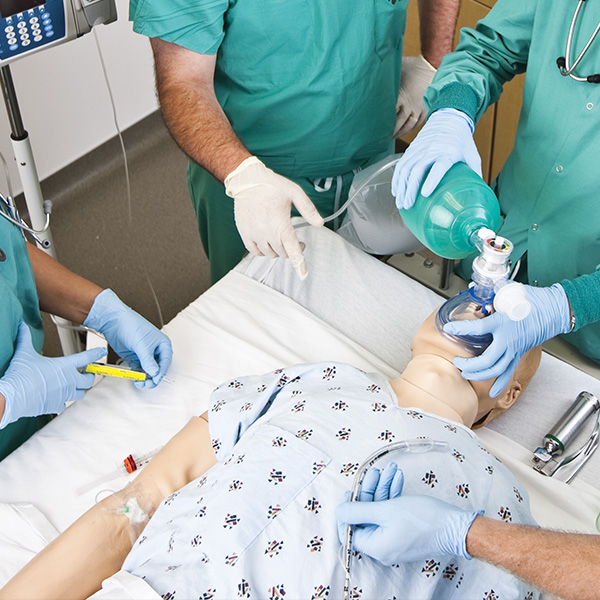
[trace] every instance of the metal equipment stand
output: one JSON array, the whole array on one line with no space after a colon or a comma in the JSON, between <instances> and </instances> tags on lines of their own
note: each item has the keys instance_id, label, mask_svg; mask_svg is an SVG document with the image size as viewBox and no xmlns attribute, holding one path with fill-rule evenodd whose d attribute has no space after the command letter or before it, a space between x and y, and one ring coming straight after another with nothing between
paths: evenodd
<instances>
[{"instance_id":1,"label":"metal equipment stand","mask_svg":"<svg viewBox=\"0 0 600 600\"><path fill-rule=\"evenodd\" d=\"M444 258L443 260L441 274L440 283L439 285L441 290L448 290L450 286L450 283L454 261L449 259Z\"/></svg>"},{"instance_id":2,"label":"metal equipment stand","mask_svg":"<svg viewBox=\"0 0 600 600\"><path fill-rule=\"evenodd\" d=\"M22 185L31 224L34 229L43 229L46 217L43 208L43 197L28 134L23 125L16 94L9 65L0 67L0 82L11 130L11 141ZM57 328L63 352L66 356L80 351L80 345L79 340L69 321L56 316ZM56 259L56 255L52 241L51 232L47 231L38 235L42 243L37 246L52 257Z\"/></svg>"}]
</instances>

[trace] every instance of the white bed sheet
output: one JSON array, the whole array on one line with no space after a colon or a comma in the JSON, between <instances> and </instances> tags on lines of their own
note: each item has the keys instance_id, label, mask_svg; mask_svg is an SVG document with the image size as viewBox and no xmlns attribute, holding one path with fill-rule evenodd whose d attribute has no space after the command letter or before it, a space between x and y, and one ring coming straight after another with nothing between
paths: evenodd
<instances>
[{"instance_id":1,"label":"white bed sheet","mask_svg":"<svg viewBox=\"0 0 600 600\"><path fill-rule=\"evenodd\" d=\"M287 261L250 258L179 314L164 330L174 342L174 360L169 375L175 383L160 385L156 390L139 392L129 382L107 378L0 464L0 504L19 505L18 510L4 505L0 511L0 586L52 537L54 529L61 532L91 505L99 489L120 489L132 477L124 475L80 495L76 489L118 468L127 454L143 454L163 444L194 415L205 411L210 391L221 382L237 375L262 372L296 363L337 360L394 378L410 359L409 342L424 318L442 299L397 271L360 252L329 231L306 228L298 231L305 244L310 277L303 285L295 277ZM535 516L542 525L592 532L600 506L600 492L581 477L569 486L545 479L524 465L530 453L501 427L481 433L488 447L512 468L531 493ZM560 400L569 403L582 388L597 393L598 381L548 356L544 356L539 375L517 406L538 406L535 419L527 409L522 415L514 410L518 421L528 419L537 439L550 407L560 410ZM27 531L32 541L14 553L3 531ZM515 426L509 419L504 427L510 434Z\"/></svg>"},{"instance_id":2,"label":"white bed sheet","mask_svg":"<svg viewBox=\"0 0 600 600\"><path fill-rule=\"evenodd\" d=\"M409 342L426 316L444 301L439 295L378 260L361 252L330 231L311 228L300 228L297 236L305 243L310 285L301 283L285 261L262 258L246 258L236 269L296 300L301 305L401 372L410 358ZM579 392L586 390L600 397L600 381L593 377L556 358L544 353L540 367L528 390L510 411L492 422L489 427L532 451L539 445L543 437L575 399ZM600 452L597 452L578 475L578 479L600 488ZM584 433L590 434L591 422Z\"/></svg>"},{"instance_id":3,"label":"white bed sheet","mask_svg":"<svg viewBox=\"0 0 600 600\"><path fill-rule=\"evenodd\" d=\"M361 252L330 231L311 228L299 228L296 233L306 246L305 252L311 285L301 283L285 261L247 256L235 269L290 297L401 372L410 358L409 342L426 316L444 301L439 295L378 260ZM527 390L511 409L478 432L489 448L505 462L510 463L516 475L530 491L534 516L541 526L596 533L596 518L600 512L600 452L596 452L570 485L533 473L530 462L533 450L582 390L586 390L600 396L599 380L544 352L539 369ZM591 421L573 447L577 447L591 430Z\"/></svg>"},{"instance_id":4,"label":"white bed sheet","mask_svg":"<svg viewBox=\"0 0 600 600\"><path fill-rule=\"evenodd\" d=\"M141 455L165 443L194 415L200 414L206 409L210 392L222 381L243 374L260 373L291 364L332 360L350 363L365 370L375 370L389 377L397 375L395 370L285 296L239 273L232 272L177 316L164 330L173 340L174 358L169 374L174 384L162 384L152 391L139 391L128 381L106 378L10 456L0 463L0 504L33 504L57 531L62 531L93 504L97 491L104 489L120 490L132 477L125 474L79 495L77 489L101 476L119 469L123 459L130 453ZM10 511L0 512L0 586L23 565L28 548L18 556L9 551L9 544L2 532L16 529L38 528L35 523L19 519Z\"/></svg>"}]
</instances>

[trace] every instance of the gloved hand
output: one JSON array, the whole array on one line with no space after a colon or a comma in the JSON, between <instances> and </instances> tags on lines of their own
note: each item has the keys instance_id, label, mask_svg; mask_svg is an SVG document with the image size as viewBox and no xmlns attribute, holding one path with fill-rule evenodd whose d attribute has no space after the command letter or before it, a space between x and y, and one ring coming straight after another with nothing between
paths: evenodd
<instances>
[{"instance_id":1,"label":"gloved hand","mask_svg":"<svg viewBox=\"0 0 600 600\"><path fill-rule=\"evenodd\" d=\"M460 370L465 379L481 381L497 377L490 391L490 397L496 397L508 383L518 363L527 351L561 333L566 333L571 330L570 305L566 294L561 284L555 284L549 287L541 288L525 286L531 307L530 315L519 321L512 321L507 315L497 312L483 319L467 321L456 321L445 324L444 330L453 335L481 335L492 333L493 341L480 356L471 358L456 357L452 363Z\"/></svg>"},{"instance_id":2,"label":"gloved hand","mask_svg":"<svg viewBox=\"0 0 600 600\"><path fill-rule=\"evenodd\" d=\"M103 357L107 353L104 348L96 348L69 356L56 358L42 357L33 346L30 330L24 322L20 322L18 329L15 353L4 375L0 380L0 393L5 399L4 415L0 421L0 429L22 417L29 417L63 412L67 401L82 399L85 390L92 386L95 375L79 373L79 369Z\"/></svg>"},{"instance_id":3,"label":"gloved hand","mask_svg":"<svg viewBox=\"0 0 600 600\"><path fill-rule=\"evenodd\" d=\"M123 303L111 289L104 289L96 298L83 325L97 331L105 337L108 343L119 356L124 359L131 368L145 371L150 377L144 381L136 381L135 385L139 388L153 388L158 385L167 371L172 361L172 347L169 338L144 318Z\"/></svg>"},{"instance_id":4,"label":"gloved hand","mask_svg":"<svg viewBox=\"0 0 600 600\"><path fill-rule=\"evenodd\" d=\"M466 539L467 533L475 517L483 512L473 512L465 511L435 498L419 495L403 497L399 495L388 500L378 501L374 492L372 501L360 499L356 502L344 502L336 508L339 535L341 525L355 524L352 540L354 550L371 556L386 566L417 561L439 556L460 556L471 559L466 550ZM393 490L393 494L400 494L402 490L402 486Z\"/></svg>"},{"instance_id":5,"label":"gloved hand","mask_svg":"<svg viewBox=\"0 0 600 600\"><path fill-rule=\"evenodd\" d=\"M423 98L424 91L430 84L437 70L421 55L417 56L407 56L402 58L401 83L396 106L397 117L394 137L399 138L416 128L426 119L427 113Z\"/></svg>"},{"instance_id":6,"label":"gloved hand","mask_svg":"<svg viewBox=\"0 0 600 600\"><path fill-rule=\"evenodd\" d=\"M394 462L390 462L382 471L374 467L369 470L364 478L358 494L358 502L365 502L382 501L397 497L401 494L404 482L404 477L403 473ZM339 520L337 524L338 534L338 539L343 546L346 540L347 524ZM349 503L351 500L351 491L347 490L342 499L342 503Z\"/></svg>"},{"instance_id":7,"label":"gloved hand","mask_svg":"<svg viewBox=\"0 0 600 600\"><path fill-rule=\"evenodd\" d=\"M322 226L324 222L313 203L298 185L270 170L257 157L250 157L242 162L225 180L226 194L234 199L235 222L245 246L250 253L260 256L289 258L299 277L303 280L308 276L302 250L291 223L291 210L293 205L307 222L315 226Z\"/></svg>"},{"instance_id":8,"label":"gloved hand","mask_svg":"<svg viewBox=\"0 0 600 600\"><path fill-rule=\"evenodd\" d=\"M428 197L435 189L444 175L455 163L463 162L481 176L481 160L473 139L474 124L471 117L459 110L443 108L432 113L427 122L396 165L392 181L392 193L395 197L397 209L408 209L412 207L416 199L421 184L427 172L431 168L421 190L423 196Z\"/></svg>"}]
</instances>

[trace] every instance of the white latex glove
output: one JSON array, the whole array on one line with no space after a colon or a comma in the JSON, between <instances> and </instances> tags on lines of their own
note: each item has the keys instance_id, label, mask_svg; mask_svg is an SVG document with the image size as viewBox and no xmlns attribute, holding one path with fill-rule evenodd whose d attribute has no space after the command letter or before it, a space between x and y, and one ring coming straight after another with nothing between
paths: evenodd
<instances>
[{"instance_id":1,"label":"white latex glove","mask_svg":"<svg viewBox=\"0 0 600 600\"><path fill-rule=\"evenodd\" d=\"M421 55L402 57L401 82L396 108L397 117L394 137L399 138L413 130L426 120L427 114L423 99L424 92L431 82L437 70Z\"/></svg>"},{"instance_id":2,"label":"white latex glove","mask_svg":"<svg viewBox=\"0 0 600 600\"><path fill-rule=\"evenodd\" d=\"M250 253L260 256L289 258L301 280L306 279L307 271L301 247L291 223L291 210L293 205L309 224L320 227L325 223L313 203L298 185L268 168L257 157L250 157L242 162L224 181L226 194L234 199L235 222L243 242Z\"/></svg>"}]
</instances>

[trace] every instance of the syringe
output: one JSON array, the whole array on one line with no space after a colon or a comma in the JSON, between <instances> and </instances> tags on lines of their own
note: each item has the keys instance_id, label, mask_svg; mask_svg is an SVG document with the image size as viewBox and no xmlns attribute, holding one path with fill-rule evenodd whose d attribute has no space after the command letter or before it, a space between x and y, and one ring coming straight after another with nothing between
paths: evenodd
<instances>
[{"instance_id":1,"label":"syringe","mask_svg":"<svg viewBox=\"0 0 600 600\"><path fill-rule=\"evenodd\" d=\"M83 494L96 487L104 483L131 473L145 466L162 448L162 446L142 455L136 456L129 454L123 461L123 466L117 470L107 474L75 490L75 494L79 495Z\"/></svg>"},{"instance_id":2,"label":"syringe","mask_svg":"<svg viewBox=\"0 0 600 600\"><path fill-rule=\"evenodd\" d=\"M95 362L86 366L85 372L101 375L130 379L137 381L144 381L148 378L146 372L133 370L127 367L118 366Z\"/></svg>"}]
</instances>

